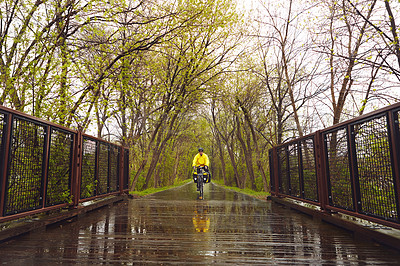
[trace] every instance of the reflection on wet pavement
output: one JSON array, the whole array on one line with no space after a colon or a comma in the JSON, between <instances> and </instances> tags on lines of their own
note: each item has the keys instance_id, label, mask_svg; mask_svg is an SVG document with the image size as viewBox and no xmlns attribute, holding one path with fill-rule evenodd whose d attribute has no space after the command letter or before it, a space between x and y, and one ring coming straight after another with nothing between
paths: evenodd
<instances>
[{"instance_id":1,"label":"reflection on wet pavement","mask_svg":"<svg viewBox=\"0 0 400 266\"><path fill-rule=\"evenodd\" d=\"M40 232L34 232L30 234L0 245L0 262L14 265L49 265L61 263L70 264L121 264L125 265L146 264L261 264L265 265L280 264L307 264L380 265L397 264L400 260L400 253L373 243L354 239L349 233L327 224L314 221L308 217L269 202L260 201L210 184L205 186L205 201L196 200L197 192L194 184L189 184L179 188L163 192L137 200L132 200L90 213L75 222L54 226Z\"/></svg>"}]
</instances>

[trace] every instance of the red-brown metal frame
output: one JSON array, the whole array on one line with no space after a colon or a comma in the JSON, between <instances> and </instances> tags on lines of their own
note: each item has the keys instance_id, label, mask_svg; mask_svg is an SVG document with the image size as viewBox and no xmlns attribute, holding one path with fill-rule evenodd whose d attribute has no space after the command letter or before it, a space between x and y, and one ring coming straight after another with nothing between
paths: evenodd
<instances>
[{"instance_id":1,"label":"red-brown metal frame","mask_svg":"<svg viewBox=\"0 0 400 266\"><path fill-rule=\"evenodd\" d=\"M44 146L45 144L44 157L43 166L44 168L42 182L43 182L42 193L42 207L45 207L46 205L46 200L47 192L46 194L47 189L48 173L49 162L50 146L51 130L51 126L47 125L49 126L46 126L46 134L45 141Z\"/></svg>"},{"instance_id":2,"label":"red-brown metal frame","mask_svg":"<svg viewBox=\"0 0 400 266\"><path fill-rule=\"evenodd\" d=\"M124 166L124 153L127 148L83 133L80 131L73 130L26 114L0 105L0 109L6 114L6 125L3 130L4 137L4 156L1 163L3 164L2 173L2 177L0 184L0 222L8 221L43 212L71 206L77 207L80 203L109 196L121 194L128 190L123 190L124 167L130 167L128 166ZM41 198L42 207L38 209L11 215L3 216L6 196L6 179L8 171L9 155L11 140L13 119L14 115L17 115L40 123L46 126L46 139L44 153L44 162L43 175L42 200ZM80 199L80 188L82 176L81 170L82 168L82 153L83 137L85 136L96 141L101 142L108 143L114 146L118 146L120 150L119 161L119 174L118 178L120 186L120 189L114 192L100 195L84 199ZM70 186L70 193L72 197L72 204L67 203L46 207L46 199L47 181L49 162L51 138L51 127L64 130L73 134L72 163Z\"/></svg>"},{"instance_id":3,"label":"red-brown metal frame","mask_svg":"<svg viewBox=\"0 0 400 266\"><path fill-rule=\"evenodd\" d=\"M82 199L79 200L79 203L81 203L94 200L96 199L103 198L109 196L115 195L119 195L121 193L118 191L116 192L109 193L98 195L95 196Z\"/></svg>"},{"instance_id":4,"label":"red-brown metal frame","mask_svg":"<svg viewBox=\"0 0 400 266\"><path fill-rule=\"evenodd\" d=\"M317 171L318 193L318 200L323 211L327 211L326 207L329 203L327 184L326 171L325 172L326 166L326 162L324 154L325 148L323 136L321 131L317 131L315 135L315 147L316 165Z\"/></svg>"},{"instance_id":5,"label":"red-brown metal frame","mask_svg":"<svg viewBox=\"0 0 400 266\"><path fill-rule=\"evenodd\" d=\"M128 183L127 186L128 187L127 189L123 189L124 194L125 193L129 193L130 179L130 173L129 160L129 156L128 159L127 165L125 165L125 150L128 150L129 153L129 149L123 147L122 150L123 150L124 162L123 161L124 168L123 168L124 170L126 166L128 168L127 172L128 170L128 178L127 176L128 180L127 179ZM125 182L124 178L125 172L121 175L123 176L122 179L123 177L123 182Z\"/></svg>"},{"instance_id":6,"label":"red-brown metal frame","mask_svg":"<svg viewBox=\"0 0 400 266\"><path fill-rule=\"evenodd\" d=\"M119 193L122 194L123 194L124 186L124 161L125 163L124 156L125 155L124 148L122 147L120 147L119 152L120 152L119 157L119 173L118 171L119 177Z\"/></svg>"},{"instance_id":7,"label":"red-brown metal frame","mask_svg":"<svg viewBox=\"0 0 400 266\"><path fill-rule=\"evenodd\" d=\"M33 116L19 111L8 108L0 105L0 110L1 110L9 114L16 115L41 123L47 125L51 126L71 132L78 132L75 130L73 130L64 126L56 124L57 123L50 122L43 119L39 118Z\"/></svg>"},{"instance_id":8,"label":"red-brown metal frame","mask_svg":"<svg viewBox=\"0 0 400 266\"><path fill-rule=\"evenodd\" d=\"M389 128L391 139L392 157L393 161L392 163L395 181L395 187L397 198L397 203L400 204L400 157L399 159L400 152L399 147L398 147L400 139L397 139L400 137L398 133L400 133L395 129L397 123L397 128L399 127L399 123L400 121L396 120L394 116L394 111L390 111L388 116ZM397 208L399 212L400 207L399 204ZM395 110L400 112L400 108L399 110ZM400 212L397 214L400 215Z\"/></svg>"},{"instance_id":9,"label":"red-brown metal frame","mask_svg":"<svg viewBox=\"0 0 400 266\"><path fill-rule=\"evenodd\" d=\"M94 180L97 181L95 188L95 197L99 196L98 193L100 184L99 179L100 159L99 161L100 153L100 141L97 139L95 139L96 143L96 147L95 162L95 176ZM108 180L108 175L107 177L107 182ZM87 201L87 199L84 200Z\"/></svg>"},{"instance_id":10,"label":"red-brown metal frame","mask_svg":"<svg viewBox=\"0 0 400 266\"><path fill-rule=\"evenodd\" d=\"M358 189L357 175L357 171L356 156L354 156L355 149L354 144L353 137L354 139L354 132L351 125L349 123L346 128L347 136L347 140L349 155L349 166L352 192L352 196L353 206L355 212L358 213L360 212L359 205L360 205L359 198L360 197Z\"/></svg>"},{"instance_id":11,"label":"red-brown metal frame","mask_svg":"<svg viewBox=\"0 0 400 266\"><path fill-rule=\"evenodd\" d=\"M61 208L65 208L71 205L67 203L63 203L63 204L56 205L42 208L39 208L35 210L28 211L15 214L2 217L0 217L0 222L5 222L10 221L28 216L37 214L48 211L56 210Z\"/></svg>"},{"instance_id":12,"label":"red-brown metal frame","mask_svg":"<svg viewBox=\"0 0 400 266\"><path fill-rule=\"evenodd\" d=\"M332 206L327 206L327 209L334 212L341 213L356 217L369 221L380 224L392 227L398 229L400 229L400 224L371 216L360 213L356 213L356 212L343 209Z\"/></svg>"},{"instance_id":13,"label":"red-brown metal frame","mask_svg":"<svg viewBox=\"0 0 400 266\"><path fill-rule=\"evenodd\" d=\"M2 217L4 213L5 200L6 196L6 182L8 170L9 154L11 138L11 131L13 119L13 114L8 112L7 116L7 120L6 129L3 133L6 137L5 136L4 148L3 169L2 178L0 186L1 191L0 206L0 217Z\"/></svg>"},{"instance_id":14,"label":"red-brown metal frame","mask_svg":"<svg viewBox=\"0 0 400 266\"><path fill-rule=\"evenodd\" d=\"M302 150L301 151L302 143L301 141L298 141L297 146L298 163L299 167L298 166L299 183L299 187L301 198L304 198L305 194L304 182L304 178L302 169L303 165Z\"/></svg>"},{"instance_id":15,"label":"red-brown metal frame","mask_svg":"<svg viewBox=\"0 0 400 266\"><path fill-rule=\"evenodd\" d=\"M80 190L81 180L82 148L82 133L83 132L79 131L74 136L74 140L73 161L73 168L72 166L73 176L71 182L72 182L71 186L71 190L73 198L73 204L75 207L78 206L80 197Z\"/></svg>"},{"instance_id":16,"label":"red-brown metal frame","mask_svg":"<svg viewBox=\"0 0 400 266\"><path fill-rule=\"evenodd\" d=\"M279 166L279 162L278 158L277 147L274 147L273 151L273 155L274 161L273 166L275 170L274 172L275 184L275 194L278 195L279 195L280 190L279 189L279 171L278 173Z\"/></svg>"},{"instance_id":17,"label":"red-brown metal frame","mask_svg":"<svg viewBox=\"0 0 400 266\"><path fill-rule=\"evenodd\" d=\"M374 111L355 118L345 121L329 127L322 130L322 132L330 131L330 130L346 126L349 124L353 124L356 122L375 116L400 108L400 103L396 103L396 104L391 105Z\"/></svg>"},{"instance_id":18,"label":"red-brown metal frame","mask_svg":"<svg viewBox=\"0 0 400 266\"><path fill-rule=\"evenodd\" d=\"M280 197L289 198L291 199L300 201L306 203L321 207L322 209L321 203L319 202L314 201L303 198L298 197L285 194L281 193L277 193L276 197L277 196Z\"/></svg>"},{"instance_id":19,"label":"red-brown metal frame","mask_svg":"<svg viewBox=\"0 0 400 266\"><path fill-rule=\"evenodd\" d=\"M104 140L100 138L89 135L85 133L82 133L82 136L85 137L92 139L90 140L98 141L104 143L109 144L120 147L124 147L123 146L115 144L115 143L105 140Z\"/></svg>"}]
</instances>

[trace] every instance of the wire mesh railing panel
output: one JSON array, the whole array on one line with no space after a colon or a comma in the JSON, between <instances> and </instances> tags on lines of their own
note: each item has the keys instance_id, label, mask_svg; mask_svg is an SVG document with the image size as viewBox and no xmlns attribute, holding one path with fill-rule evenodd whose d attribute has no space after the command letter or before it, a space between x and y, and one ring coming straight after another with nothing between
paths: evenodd
<instances>
[{"instance_id":1,"label":"wire mesh railing panel","mask_svg":"<svg viewBox=\"0 0 400 266\"><path fill-rule=\"evenodd\" d=\"M123 177L124 183L124 189L129 189L130 180L129 171L129 151L128 149L124 149L124 179Z\"/></svg>"},{"instance_id":2,"label":"wire mesh railing panel","mask_svg":"<svg viewBox=\"0 0 400 266\"><path fill-rule=\"evenodd\" d=\"M280 193L286 194L289 195L290 193L289 188L290 188L288 172L288 163L287 158L286 147L282 147L278 149L278 153L279 173L279 177Z\"/></svg>"},{"instance_id":3,"label":"wire mesh railing panel","mask_svg":"<svg viewBox=\"0 0 400 266\"><path fill-rule=\"evenodd\" d=\"M299 144L295 143L293 144L288 146L289 164L289 169L290 187L289 192L290 190L290 195L297 197L301 197L300 183L299 168L298 146L298 145Z\"/></svg>"},{"instance_id":4,"label":"wire mesh railing panel","mask_svg":"<svg viewBox=\"0 0 400 266\"><path fill-rule=\"evenodd\" d=\"M275 191L275 183L274 172L275 174L274 169L275 171L273 164L274 160L273 155L273 153L271 149L269 152L269 159L270 175L270 189L271 191Z\"/></svg>"},{"instance_id":5,"label":"wire mesh railing panel","mask_svg":"<svg viewBox=\"0 0 400 266\"><path fill-rule=\"evenodd\" d=\"M271 191L278 190L271 195L280 197L288 195L308 203L318 203L322 211L337 212L400 229L400 103L387 107L314 133L307 136L292 140L288 143L274 147L269 150ZM273 182L279 182L274 189Z\"/></svg>"},{"instance_id":6,"label":"wire mesh railing panel","mask_svg":"<svg viewBox=\"0 0 400 266\"><path fill-rule=\"evenodd\" d=\"M101 142L100 141L99 158L99 168L97 189L97 195L99 195L104 194L108 192L108 183L109 163L109 144Z\"/></svg>"},{"instance_id":7,"label":"wire mesh railing panel","mask_svg":"<svg viewBox=\"0 0 400 266\"><path fill-rule=\"evenodd\" d=\"M120 148L116 146L112 145L110 147L110 168L109 176L110 192L114 192L118 190L119 188L119 160Z\"/></svg>"},{"instance_id":8,"label":"wire mesh railing panel","mask_svg":"<svg viewBox=\"0 0 400 266\"><path fill-rule=\"evenodd\" d=\"M314 201L318 202L318 186L316 170L315 153L314 138L308 138L300 142L301 148L302 166L302 170L304 186L304 198Z\"/></svg>"},{"instance_id":9,"label":"wire mesh railing panel","mask_svg":"<svg viewBox=\"0 0 400 266\"><path fill-rule=\"evenodd\" d=\"M84 137L83 140L82 163L81 176L81 188L80 195L81 199L88 198L96 195L96 186L97 182L96 177L96 164L97 146L97 142L88 138Z\"/></svg>"},{"instance_id":10,"label":"wire mesh railing panel","mask_svg":"<svg viewBox=\"0 0 400 266\"><path fill-rule=\"evenodd\" d=\"M361 208L359 211L365 214L379 217L390 220L398 220L397 205L391 161L391 153L389 141L388 124L386 116L381 116L354 126L354 135L357 163L358 180L360 189L361 203Z\"/></svg>"},{"instance_id":11,"label":"wire mesh railing panel","mask_svg":"<svg viewBox=\"0 0 400 266\"><path fill-rule=\"evenodd\" d=\"M330 133L325 134L326 152L328 167L328 180L329 200L331 205L348 210L354 210L353 201L352 185L349 166L349 154L347 134L347 130L343 128Z\"/></svg>"},{"instance_id":12,"label":"wire mesh railing panel","mask_svg":"<svg viewBox=\"0 0 400 266\"><path fill-rule=\"evenodd\" d=\"M62 131L53 127L51 131L50 148L49 160L46 195L46 206L50 206L65 203L69 203L71 200L71 193L70 189L71 185L72 161L73 145L73 134L68 132Z\"/></svg>"},{"instance_id":13,"label":"wire mesh railing panel","mask_svg":"<svg viewBox=\"0 0 400 266\"><path fill-rule=\"evenodd\" d=\"M43 163L45 144L45 137L46 128L44 125L18 117L14 117L13 122L13 129L11 141L9 166L6 184L6 200L4 210L5 215L13 214L42 207Z\"/></svg>"},{"instance_id":14,"label":"wire mesh railing panel","mask_svg":"<svg viewBox=\"0 0 400 266\"><path fill-rule=\"evenodd\" d=\"M69 205L77 206L82 201L103 197L116 194L121 188L128 189L129 185L129 149L124 147L94 138L81 132L69 129L13 110L0 105L0 221L6 221L55 209ZM123 173L123 181L119 180Z\"/></svg>"}]
</instances>

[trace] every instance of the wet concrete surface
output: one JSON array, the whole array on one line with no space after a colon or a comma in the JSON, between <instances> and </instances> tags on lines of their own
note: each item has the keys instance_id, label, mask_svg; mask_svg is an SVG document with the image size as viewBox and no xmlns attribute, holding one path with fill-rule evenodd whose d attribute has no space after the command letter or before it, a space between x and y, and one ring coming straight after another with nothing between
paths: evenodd
<instances>
[{"instance_id":1,"label":"wet concrete surface","mask_svg":"<svg viewBox=\"0 0 400 266\"><path fill-rule=\"evenodd\" d=\"M145 264L166 265L164 264L199 265L223 264L242 265L254 264L263 265L396 265L400 264L400 253L372 242L354 239L350 233L328 224L315 221L311 218L273 203L257 200L247 196L223 189L212 184L207 184L205 188L205 200L196 200L197 192L194 184L189 184L182 187L159 193L150 196L121 203L89 213L75 221L65 222L15 239L0 245L0 263L11 265L37 265L78 264L82 265L97 264L136 265Z\"/></svg>"}]
</instances>

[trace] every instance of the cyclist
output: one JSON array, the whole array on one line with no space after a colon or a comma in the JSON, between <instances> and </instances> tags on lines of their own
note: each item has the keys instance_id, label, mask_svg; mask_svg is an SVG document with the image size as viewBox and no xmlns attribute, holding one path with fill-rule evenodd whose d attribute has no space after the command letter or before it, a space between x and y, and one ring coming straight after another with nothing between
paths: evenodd
<instances>
[{"instance_id":1,"label":"cyclist","mask_svg":"<svg viewBox=\"0 0 400 266\"><path fill-rule=\"evenodd\" d=\"M194 171L193 176L196 177L197 175L197 168L202 167L204 167L204 169L207 173L208 177L207 183L209 183L211 180L211 176L209 172L209 159L207 155L204 152L203 148L199 148L198 151L199 153L194 157L193 164L193 169ZM198 187L197 187L198 189L200 188Z\"/></svg>"}]
</instances>

